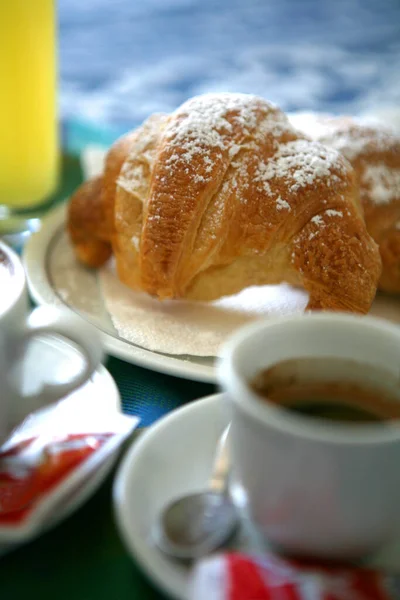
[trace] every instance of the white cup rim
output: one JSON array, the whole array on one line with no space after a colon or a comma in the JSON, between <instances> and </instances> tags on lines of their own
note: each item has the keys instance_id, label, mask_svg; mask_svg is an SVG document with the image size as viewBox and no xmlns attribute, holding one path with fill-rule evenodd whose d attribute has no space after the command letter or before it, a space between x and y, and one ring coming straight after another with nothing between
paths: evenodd
<instances>
[{"instance_id":1,"label":"white cup rim","mask_svg":"<svg viewBox=\"0 0 400 600\"><path fill-rule=\"evenodd\" d=\"M345 324L351 330L362 328L370 328L371 334L379 332L392 337L399 345L399 376L400 374L400 327L388 321L376 317L355 315L343 313L326 312L294 315L269 320L257 321L245 326L232 336L224 347L217 365L218 380L238 409L257 422L303 439L340 445L366 445L398 442L400 438L400 422L355 425L329 422L323 424L302 416L296 415L267 401L261 401L258 395L253 391L248 382L238 371L239 352L243 344L248 342L255 335L268 330L272 327L311 320L315 323Z\"/></svg>"},{"instance_id":2,"label":"white cup rim","mask_svg":"<svg viewBox=\"0 0 400 600\"><path fill-rule=\"evenodd\" d=\"M0 308L0 320L7 316L13 309L16 304L24 293L26 282L25 272L21 261L19 257L13 249L5 243L0 241L0 250L7 258L12 266L13 271L10 275L10 284L14 292L10 294L8 301L3 308Z\"/></svg>"}]
</instances>

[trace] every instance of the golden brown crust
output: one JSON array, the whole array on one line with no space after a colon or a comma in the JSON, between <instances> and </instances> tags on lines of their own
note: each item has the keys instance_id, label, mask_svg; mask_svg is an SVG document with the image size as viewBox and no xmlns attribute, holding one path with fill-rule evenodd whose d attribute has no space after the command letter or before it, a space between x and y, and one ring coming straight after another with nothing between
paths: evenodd
<instances>
[{"instance_id":1,"label":"golden brown crust","mask_svg":"<svg viewBox=\"0 0 400 600\"><path fill-rule=\"evenodd\" d=\"M304 286L310 293L310 307L367 312L373 299L380 270L380 260L376 246L366 231L352 168L340 154L306 138L291 127L283 113L261 98L237 94L219 94L194 98L171 115L154 115L137 130L131 138L129 155L113 170L106 171L107 189L105 207L114 219L115 231L110 234L119 277L131 288L142 290L159 298L190 298L196 300L210 300L239 291L248 285L287 282ZM117 185L113 198L112 183Z\"/></svg>"},{"instance_id":2,"label":"golden brown crust","mask_svg":"<svg viewBox=\"0 0 400 600\"><path fill-rule=\"evenodd\" d=\"M146 219L145 215L150 191L151 175L157 155L159 142L164 128L168 120L167 115L155 114L148 119L136 131L130 153L123 165L116 183L115 210L115 222L116 234L113 240L113 247L119 279L134 289L141 289L139 257L139 247L142 234L142 224Z\"/></svg>"},{"instance_id":3,"label":"golden brown crust","mask_svg":"<svg viewBox=\"0 0 400 600\"><path fill-rule=\"evenodd\" d=\"M111 240L115 231L115 209L116 183L122 167L128 157L137 135L135 131L126 134L118 139L111 147L107 155L105 160L102 198L103 212L104 217L102 234Z\"/></svg>"},{"instance_id":4,"label":"golden brown crust","mask_svg":"<svg viewBox=\"0 0 400 600\"><path fill-rule=\"evenodd\" d=\"M382 127L364 124L349 117L334 117L309 113L292 117L293 123L315 139L339 150L351 163L354 169L367 228L370 234L379 245L382 259L382 273L379 283L379 288L385 291L400 293L400 248L399 237L400 211L400 137Z\"/></svg>"},{"instance_id":5,"label":"golden brown crust","mask_svg":"<svg viewBox=\"0 0 400 600\"><path fill-rule=\"evenodd\" d=\"M67 225L71 240L74 246L78 259L87 266L92 267L98 267L105 263L110 257L112 252L108 238L103 236L104 228L104 214L102 200L101 200L103 189L103 177L97 177L88 181L81 185L71 198L69 205Z\"/></svg>"},{"instance_id":6,"label":"golden brown crust","mask_svg":"<svg viewBox=\"0 0 400 600\"><path fill-rule=\"evenodd\" d=\"M320 308L364 313L368 312L371 301L371 291L380 274L380 265L376 258L376 245L368 234L362 221L350 208L343 208L339 211L327 210L312 219L292 242L294 264L302 276L302 285L310 292L310 302L308 308L313 309Z\"/></svg>"},{"instance_id":7,"label":"golden brown crust","mask_svg":"<svg viewBox=\"0 0 400 600\"><path fill-rule=\"evenodd\" d=\"M82 184L72 196L69 205L67 224L71 240L74 246L78 259L87 266L94 268L102 266L110 257L112 253L112 243L115 232L114 216L115 210L116 181L122 166L128 156L135 136L135 132L130 132L117 140L111 147L106 157L103 176L96 177Z\"/></svg>"}]
</instances>

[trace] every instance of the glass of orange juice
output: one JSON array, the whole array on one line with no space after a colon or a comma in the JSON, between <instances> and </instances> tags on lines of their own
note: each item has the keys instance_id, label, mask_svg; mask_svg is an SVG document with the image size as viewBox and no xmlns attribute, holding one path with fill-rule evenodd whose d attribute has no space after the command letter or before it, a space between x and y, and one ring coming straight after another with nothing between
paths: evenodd
<instances>
[{"instance_id":1,"label":"glass of orange juice","mask_svg":"<svg viewBox=\"0 0 400 600\"><path fill-rule=\"evenodd\" d=\"M0 102L0 234L16 228L22 229L37 221L36 214L56 189L58 178L58 135L56 101L56 33L55 0L0 0L0 79L1 83Z\"/></svg>"}]
</instances>

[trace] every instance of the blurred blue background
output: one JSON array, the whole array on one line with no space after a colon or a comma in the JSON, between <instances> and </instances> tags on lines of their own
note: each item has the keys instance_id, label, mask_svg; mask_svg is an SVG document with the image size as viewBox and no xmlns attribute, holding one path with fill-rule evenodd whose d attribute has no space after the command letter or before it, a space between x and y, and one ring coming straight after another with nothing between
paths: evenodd
<instances>
[{"instance_id":1,"label":"blurred blue background","mask_svg":"<svg viewBox=\"0 0 400 600\"><path fill-rule=\"evenodd\" d=\"M309 109L356 113L372 111L400 104L400 0L232 0L59 0L60 54L60 98L62 119L69 124L69 144L77 147L87 141L109 143L121 132L139 123L153 111L171 111L189 96L208 91L239 91L260 94L287 110Z\"/></svg>"}]
</instances>

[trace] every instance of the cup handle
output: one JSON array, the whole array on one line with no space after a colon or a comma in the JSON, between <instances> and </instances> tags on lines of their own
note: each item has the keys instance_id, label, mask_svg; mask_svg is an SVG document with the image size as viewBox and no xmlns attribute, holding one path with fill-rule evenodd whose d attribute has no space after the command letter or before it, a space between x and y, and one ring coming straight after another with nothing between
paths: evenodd
<instances>
[{"instance_id":1,"label":"cup handle","mask_svg":"<svg viewBox=\"0 0 400 600\"><path fill-rule=\"evenodd\" d=\"M104 354L100 335L96 328L71 312L57 310L53 307L44 306L35 309L29 314L22 332L18 340L18 346L23 347L28 340L45 333L53 333L78 346L85 360L84 369L68 382L56 384L47 384L41 392L44 405L59 399L77 389L90 378L102 361Z\"/></svg>"}]
</instances>

